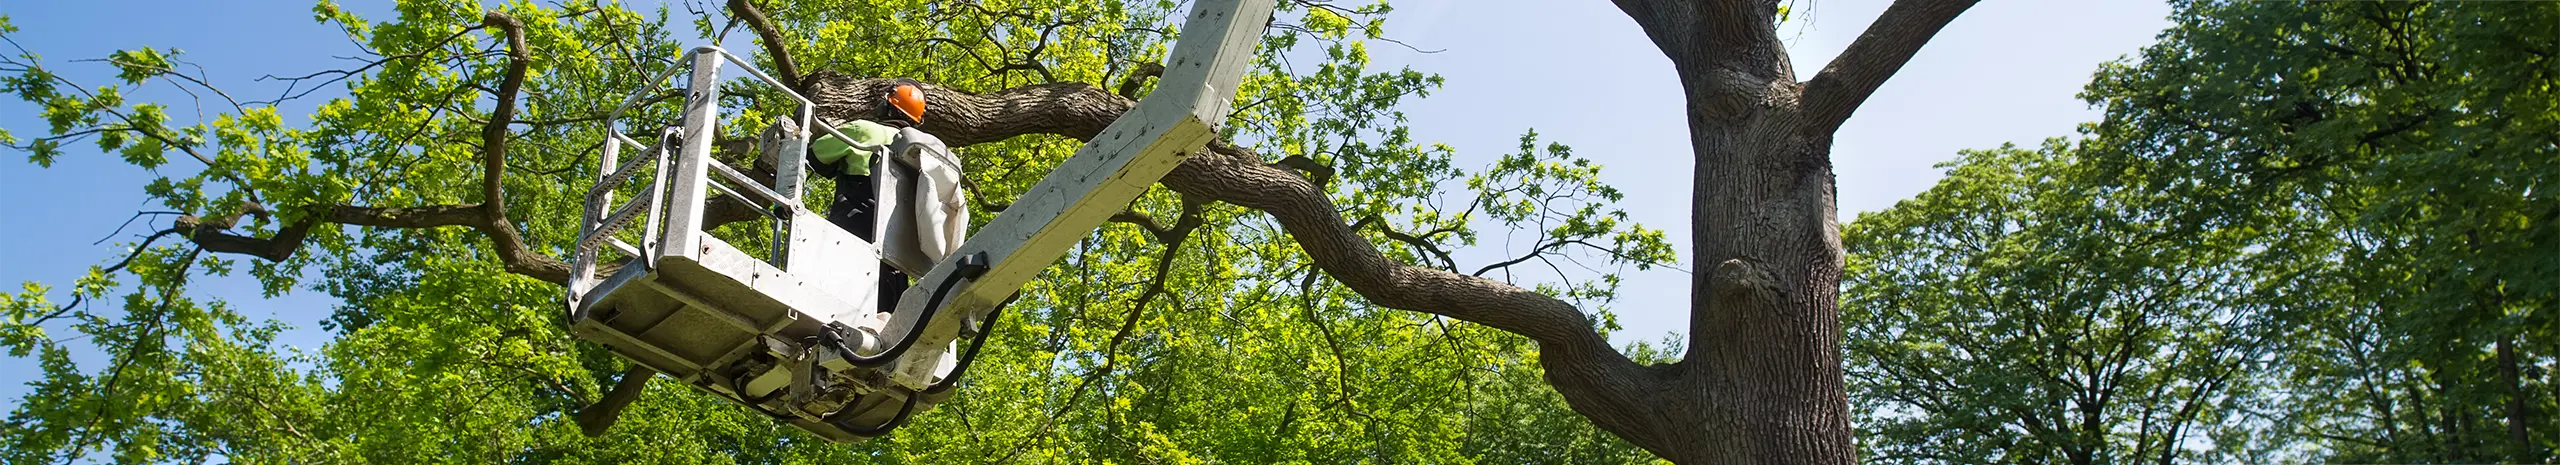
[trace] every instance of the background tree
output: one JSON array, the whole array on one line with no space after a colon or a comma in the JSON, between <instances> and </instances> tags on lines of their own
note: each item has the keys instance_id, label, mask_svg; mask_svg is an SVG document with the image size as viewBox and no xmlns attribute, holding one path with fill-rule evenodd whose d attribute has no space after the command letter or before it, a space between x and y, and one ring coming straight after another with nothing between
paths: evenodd
<instances>
[{"instance_id":1,"label":"background tree","mask_svg":"<svg viewBox=\"0 0 2560 465\"><path fill-rule=\"evenodd\" d=\"M2297 278L2322 283L2302 304L2310 335L2290 352L2283 396L2285 432L2321 445L2327 460L2363 462L2547 462L2556 444L2554 371L2560 364L2560 317L2552 312L2560 289L2560 209L2549 180L2559 179L2560 97L2551 85L2560 72L2560 4L2361 2L2355 3L2179 2L2172 29L2138 61L2104 68L2086 97L2108 109L2095 134L2108 144L2106 166L2126 172L2132 187L2156 190L2182 200L2188 228L2265 223L2306 231L2292 247L2319 252L2324 263Z\"/></svg>"},{"instance_id":2,"label":"background tree","mask_svg":"<svg viewBox=\"0 0 2560 465\"><path fill-rule=\"evenodd\" d=\"M2178 200L2150 190L2119 188L2117 175L2090 161L2092 147L2056 139L2033 151L2011 147L1965 153L1936 187L1889 210L1861 215L1844 233L1851 257L1843 307L1849 334L1850 393L1868 430L1862 441L1877 461L1891 463L2096 463L2266 462L2244 443L2262 433L2263 372L2298 324L2295 295L2319 286L2287 277L2327 256L2268 246L2283 232L2257 226L2180 228Z\"/></svg>"},{"instance_id":3,"label":"background tree","mask_svg":"<svg viewBox=\"0 0 2560 465\"><path fill-rule=\"evenodd\" d=\"M1864 444L1884 458L1910 462L2195 461L2342 463L2547 463L2554 448L2555 322L2551 313L2560 203L2551 202L2560 98L2551 91L2560 47L2560 10L2546 4L2469 2L2198 2L2176 2L2175 25L2138 58L2104 66L2084 96L2107 111L2077 144L1968 154L1932 192L1851 225L1850 309L1853 393L1873 431Z\"/></svg>"}]
</instances>

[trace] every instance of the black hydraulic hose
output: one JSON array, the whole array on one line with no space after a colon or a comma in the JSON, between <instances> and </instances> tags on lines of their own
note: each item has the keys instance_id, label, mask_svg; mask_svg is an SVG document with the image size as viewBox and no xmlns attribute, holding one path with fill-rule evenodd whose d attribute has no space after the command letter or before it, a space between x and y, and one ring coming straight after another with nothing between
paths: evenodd
<instances>
[{"instance_id":1,"label":"black hydraulic hose","mask_svg":"<svg viewBox=\"0 0 2560 465\"><path fill-rule=\"evenodd\" d=\"M930 324L951 290L962 280L972 280L984 274L989 269L985 252L975 252L960 259L954 274L939 284L914 324L898 342L882 353L871 356L861 356L846 344L841 335L831 334L835 331L822 331L822 341L838 350L847 362L855 366L873 367L887 364L897 359L919 339L925 326Z\"/></svg>"},{"instance_id":2,"label":"black hydraulic hose","mask_svg":"<svg viewBox=\"0 0 2560 465\"><path fill-rule=\"evenodd\" d=\"M972 346L964 352L952 372L944 378L918 393L910 394L903 403L898 413L888 422L869 428L860 428L847 424L851 411L839 412L839 416L832 416L826 420L851 434L874 437L884 435L906 423L910 418L921 397L941 393L953 389L977 357L1000 318L1005 305L1000 304L979 327L973 338ZM1011 303L1010 297L1005 303Z\"/></svg>"},{"instance_id":3,"label":"black hydraulic hose","mask_svg":"<svg viewBox=\"0 0 2560 465\"><path fill-rule=\"evenodd\" d=\"M973 280L989 270L985 252L977 252L963 257L953 275L939 284L916 323L899 342L883 353L868 357L858 356L835 331L822 331L821 341L843 353L848 362L857 366L878 366L897 359L919 339L924 326L929 324L957 283L965 278ZM919 401L924 395L940 393L951 389L975 359L1002 313L1002 304L979 326L972 344L949 375L922 391L907 395L898 412L887 422L871 427L858 427L848 423L856 412L846 409L824 420L852 435L871 437L884 435L902 426L910 420Z\"/></svg>"},{"instance_id":4,"label":"black hydraulic hose","mask_svg":"<svg viewBox=\"0 0 2560 465\"><path fill-rule=\"evenodd\" d=\"M851 408L844 409L836 415L832 415L825 421L840 428L851 434L860 436L873 437L884 435L899 427L903 426L910 418L921 395L912 394L907 397L894 417L887 422L870 428L853 427L849 422L853 413Z\"/></svg>"},{"instance_id":5,"label":"black hydraulic hose","mask_svg":"<svg viewBox=\"0 0 2560 465\"><path fill-rule=\"evenodd\" d=\"M996 309L991 311L986 320L982 322L973 338L971 346L962 354L953 370L947 376L924 389L923 394L938 394L953 389L979 355L981 349L986 346L988 337L996 327L1005 305L1001 303ZM1010 303L1012 299L1008 297L1006 304Z\"/></svg>"},{"instance_id":6,"label":"black hydraulic hose","mask_svg":"<svg viewBox=\"0 0 2560 465\"><path fill-rule=\"evenodd\" d=\"M910 419L921 397L945 392L955 387L986 343L1002 313L1004 305L999 305L980 326L973 338L972 346L966 350L953 370L948 376L918 393L910 394L903 403L898 413L888 422L869 428L856 427L847 423L853 413L849 411L839 412L837 416L831 416L827 421L851 434L876 437L900 427Z\"/></svg>"}]
</instances>

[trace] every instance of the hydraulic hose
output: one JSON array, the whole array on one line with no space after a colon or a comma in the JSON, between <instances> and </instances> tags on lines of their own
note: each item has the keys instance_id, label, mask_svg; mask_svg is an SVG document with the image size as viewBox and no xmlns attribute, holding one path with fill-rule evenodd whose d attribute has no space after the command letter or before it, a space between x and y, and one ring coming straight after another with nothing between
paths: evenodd
<instances>
[{"instance_id":1,"label":"hydraulic hose","mask_svg":"<svg viewBox=\"0 0 2560 465\"><path fill-rule=\"evenodd\" d=\"M910 394L902 404L899 411L890 421L869 428L857 427L849 424L851 411L841 411L826 421L852 434L873 437L884 435L901 426L910 419L917 404L923 396L937 394L954 389L986 343L1005 307L1013 300L1009 297L1005 304L1000 304L977 329L972 341L972 346L964 352L952 372L943 379L917 393Z\"/></svg>"},{"instance_id":2,"label":"hydraulic hose","mask_svg":"<svg viewBox=\"0 0 2560 465\"><path fill-rule=\"evenodd\" d=\"M939 284L919 316L898 342L882 353L870 356L861 356L847 344L842 335L832 331L821 331L822 341L840 352L847 362L855 366L872 367L887 364L899 358L919 339L925 326L930 324L942 306L949 292L962 280L973 280L988 271L988 260L984 252L973 252L960 260L954 273Z\"/></svg>"},{"instance_id":3,"label":"hydraulic hose","mask_svg":"<svg viewBox=\"0 0 2560 465\"><path fill-rule=\"evenodd\" d=\"M849 364L866 367L884 365L899 358L919 340L924 326L930 324L947 299L949 293L961 280L972 280L984 274L989 269L985 252L976 252L963 257L953 275L938 285L916 322L898 342L882 353L870 356L859 356L836 331L821 331L821 341L843 354ZM954 388L978 355L1002 314L1003 304L999 304L977 328L970 348L965 351L951 373L921 391L908 394L896 414L887 422L871 427L859 427L848 423L855 413L848 409L831 416L825 420L851 434L870 437L884 435L908 422L921 398L926 395L944 392Z\"/></svg>"},{"instance_id":4,"label":"hydraulic hose","mask_svg":"<svg viewBox=\"0 0 2560 465\"><path fill-rule=\"evenodd\" d=\"M921 395L910 394L903 402L898 412L889 421L873 427L866 428L853 426L849 422L854 413L851 408L844 409L826 419L827 422L852 434L860 436L873 437L884 435L905 424L910 418Z\"/></svg>"},{"instance_id":5,"label":"hydraulic hose","mask_svg":"<svg viewBox=\"0 0 2560 465\"><path fill-rule=\"evenodd\" d=\"M953 370L947 376L924 389L923 394L939 394L954 388L979 355L980 351L987 343L987 339L994 329L1006 306L1012 302L1013 298L1008 298L1006 302L990 312L986 320L981 323L972 339L972 345L962 354Z\"/></svg>"}]
</instances>

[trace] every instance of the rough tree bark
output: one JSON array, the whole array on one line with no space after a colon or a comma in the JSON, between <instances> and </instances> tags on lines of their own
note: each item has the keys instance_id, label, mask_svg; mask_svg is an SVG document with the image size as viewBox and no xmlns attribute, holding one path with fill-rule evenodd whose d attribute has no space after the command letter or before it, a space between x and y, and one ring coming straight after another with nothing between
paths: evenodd
<instances>
[{"instance_id":1,"label":"rough tree bark","mask_svg":"<svg viewBox=\"0 0 2560 465\"><path fill-rule=\"evenodd\" d=\"M1325 272L1380 306L1454 317L1536 339L1547 378L1572 407L1604 429L1673 462L1692 464L1851 464L1855 459L1843 382L1837 301L1842 262L1829 153L1834 130L1929 39L1977 0L1898 0L1819 75L1799 83L1774 28L1777 0L1613 0L1669 58L1683 85L1694 166L1691 260L1710 266L1692 279L1690 344L1684 360L1670 365L1640 366L1620 353L1571 305L1507 283L1394 262L1354 231L1315 183L1241 148L1220 142L1178 166L1161 184L1191 197L1234 204L1270 213ZM484 140L487 190L483 204L397 208L317 206L309 219L264 239L235 235L220 227L189 223L184 234L210 251L246 254L279 261L291 255L312 223L333 223L395 228L467 226L489 235L508 271L558 283L568 276L560 261L531 253L504 216L504 193L498 188L512 98L522 78L520 65L511 67ZM1025 86L977 96L931 87L927 96L935 114L922 127L956 147L1038 133L1088 139L1134 105L1129 98L1083 82ZM885 81L821 73L781 75L820 102L822 117L877 115ZM510 56L519 61L529 54L511 18L492 12L487 25L510 35ZM740 15L768 39L777 34L751 7ZM767 40L768 54L788 56L780 41Z\"/></svg>"}]
</instances>

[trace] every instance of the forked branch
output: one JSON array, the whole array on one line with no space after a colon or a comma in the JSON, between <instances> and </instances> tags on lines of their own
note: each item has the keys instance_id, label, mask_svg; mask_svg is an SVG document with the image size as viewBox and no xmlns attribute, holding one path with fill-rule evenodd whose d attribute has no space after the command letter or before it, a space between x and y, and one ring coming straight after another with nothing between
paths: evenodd
<instances>
[{"instance_id":1,"label":"forked branch","mask_svg":"<svg viewBox=\"0 0 2560 465\"><path fill-rule=\"evenodd\" d=\"M263 238L231 232L232 221L206 221L190 217L181 220L170 231L185 237L210 252L248 255L271 261L286 261L302 247L312 229L322 224L333 224L393 228L471 227L490 237L506 271L558 283L567 282L568 268L565 263L533 251L507 217L504 188L505 163L508 149L508 126L514 123L518 99L527 75L531 51L524 38L521 23L500 11L487 11L482 26L503 31L507 45L508 62L495 94L496 102L489 118L482 124L481 138L483 178L481 204L381 207L334 205L317 207L304 217Z\"/></svg>"},{"instance_id":2,"label":"forked branch","mask_svg":"<svg viewBox=\"0 0 2560 465\"><path fill-rule=\"evenodd\" d=\"M1888 79L1896 74L1938 31L1979 0L1897 0L1851 44L1821 72L1806 83L1802 109L1807 118L1808 129L1827 134L1834 130Z\"/></svg>"}]
</instances>

